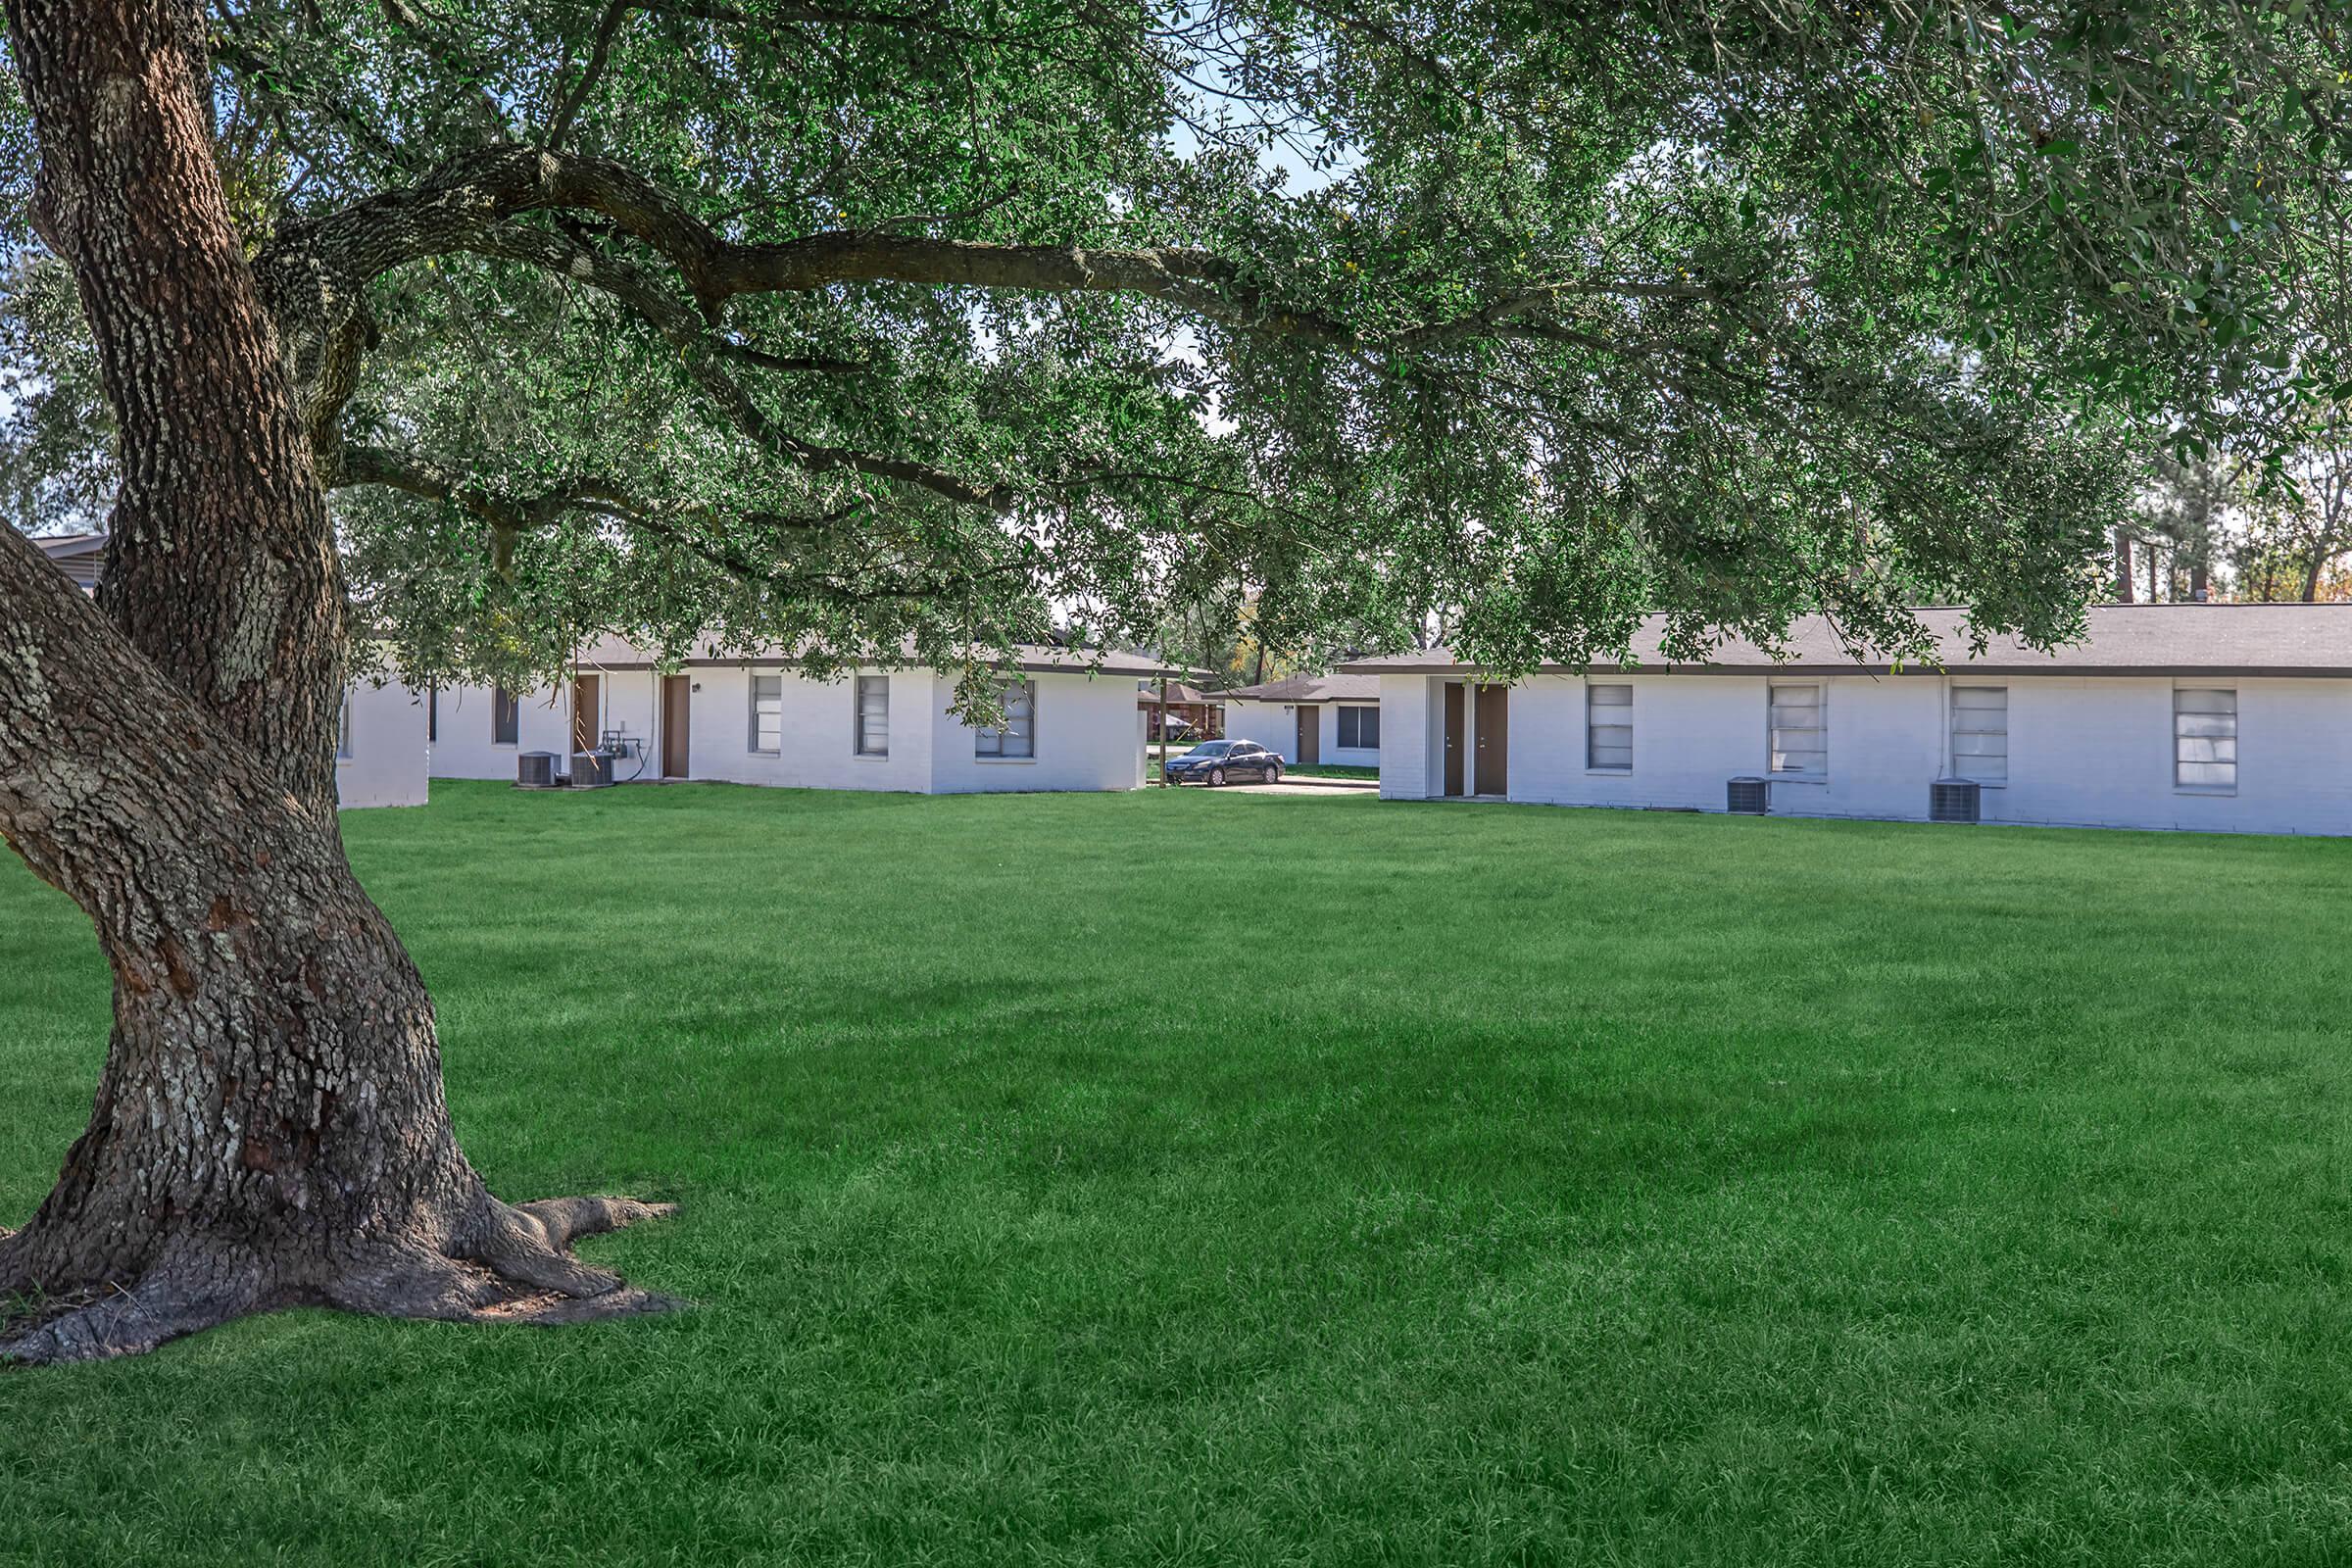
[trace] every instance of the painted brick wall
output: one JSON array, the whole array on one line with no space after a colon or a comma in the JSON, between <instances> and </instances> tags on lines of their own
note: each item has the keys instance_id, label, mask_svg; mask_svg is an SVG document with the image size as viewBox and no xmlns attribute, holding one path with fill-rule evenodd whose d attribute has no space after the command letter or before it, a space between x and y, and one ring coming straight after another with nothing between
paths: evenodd
<instances>
[{"instance_id":1,"label":"painted brick wall","mask_svg":"<svg viewBox=\"0 0 2352 1568\"><path fill-rule=\"evenodd\" d=\"M2009 782L1983 792L1987 821L2273 833L2352 834L2352 682L2328 679L2251 679L2179 683L2231 685L2238 691L2238 788L2232 796L2175 789L2171 677L1920 676L1827 678L1828 770L1822 782L1775 779L1772 809L1784 814L1925 819L1930 782L1947 772L1947 689L1952 683L2008 687ZM1510 798L1534 803L1723 809L1726 780L1737 775L1768 776L1767 681L1762 677L1664 674L1609 677L1634 684L1634 767L1630 773L1587 769L1585 683L1581 677L1541 675L1513 688L1510 699ZM1415 799L1440 793L1437 682L1426 676L1383 678L1384 739L1390 742L1382 794ZM1423 712L1418 724L1403 716L1408 703ZM1423 755L1404 755L1417 738Z\"/></svg>"},{"instance_id":2,"label":"painted brick wall","mask_svg":"<svg viewBox=\"0 0 2352 1568\"><path fill-rule=\"evenodd\" d=\"M425 712L417 694L397 683L378 688L363 682L350 689L348 702L350 758L338 758L336 772L338 804L343 808L424 805L429 794Z\"/></svg>"}]
</instances>

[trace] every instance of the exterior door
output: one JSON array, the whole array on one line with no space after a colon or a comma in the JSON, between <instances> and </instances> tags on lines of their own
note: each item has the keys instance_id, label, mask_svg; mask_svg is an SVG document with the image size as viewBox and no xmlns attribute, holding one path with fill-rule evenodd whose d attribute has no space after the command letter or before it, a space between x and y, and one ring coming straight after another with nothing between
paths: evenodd
<instances>
[{"instance_id":1,"label":"exterior door","mask_svg":"<svg viewBox=\"0 0 2352 1568\"><path fill-rule=\"evenodd\" d=\"M572 749L575 754L594 751L600 739L601 706L601 677L597 675L580 675L575 678L573 701Z\"/></svg>"},{"instance_id":2,"label":"exterior door","mask_svg":"<svg viewBox=\"0 0 2352 1568\"><path fill-rule=\"evenodd\" d=\"M1457 797L1464 794L1464 742L1465 712L1464 690L1460 684L1448 682L1444 687L1444 763L1443 792L1445 796Z\"/></svg>"},{"instance_id":3,"label":"exterior door","mask_svg":"<svg viewBox=\"0 0 2352 1568\"><path fill-rule=\"evenodd\" d=\"M1502 796L1507 794L1507 687L1496 683L1477 687L1475 740L1475 777L1476 793L1483 796Z\"/></svg>"},{"instance_id":4,"label":"exterior door","mask_svg":"<svg viewBox=\"0 0 2352 1568\"><path fill-rule=\"evenodd\" d=\"M1294 757L1295 765L1305 766L1319 762L1319 708L1303 705L1296 709L1297 740Z\"/></svg>"},{"instance_id":5,"label":"exterior door","mask_svg":"<svg viewBox=\"0 0 2352 1568\"><path fill-rule=\"evenodd\" d=\"M663 676L662 711L662 778L682 779L689 777L691 682L687 675Z\"/></svg>"}]
</instances>

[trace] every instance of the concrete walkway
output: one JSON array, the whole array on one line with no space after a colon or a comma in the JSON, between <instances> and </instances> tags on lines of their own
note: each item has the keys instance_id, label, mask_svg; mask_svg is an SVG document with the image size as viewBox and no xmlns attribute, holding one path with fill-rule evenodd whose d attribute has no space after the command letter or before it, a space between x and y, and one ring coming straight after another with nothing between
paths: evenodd
<instances>
[{"instance_id":1,"label":"concrete walkway","mask_svg":"<svg viewBox=\"0 0 2352 1568\"><path fill-rule=\"evenodd\" d=\"M1205 793L1270 795L1303 799L1377 799L1377 782L1372 780L1318 778L1300 778L1286 774L1280 783L1233 783L1214 788L1203 785L1178 786Z\"/></svg>"}]
</instances>

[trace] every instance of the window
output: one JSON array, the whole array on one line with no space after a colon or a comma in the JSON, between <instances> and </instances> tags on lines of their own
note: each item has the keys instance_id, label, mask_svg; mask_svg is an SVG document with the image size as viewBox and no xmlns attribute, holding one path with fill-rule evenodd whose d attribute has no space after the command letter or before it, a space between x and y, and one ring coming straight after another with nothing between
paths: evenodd
<instances>
[{"instance_id":1,"label":"window","mask_svg":"<svg viewBox=\"0 0 2352 1568\"><path fill-rule=\"evenodd\" d=\"M1629 683L1588 684L1588 769L1631 771L1633 764L1634 687Z\"/></svg>"},{"instance_id":2,"label":"window","mask_svg":"<svg viewBox=\"0 0 2352 1568\"><path fill-rule=\"evenodd\" d=\"M1338 708L1338 747L1345 749L1378 750L1380 710L1376 707L1343 707Z\"/></svg>"},{"instance_id":3,"label":"window","mask_svg":"<svg viewBox=\"0 0 2352 1568\"><path fill-rule=\"evenodd\" d=\"M1823 686L1816 684L1772 684L1769 688L1769 732L1770 771L1776 775L1802 777L1826 777L1827 735Z\"/></svg>"},{"instance_id":4,"label":"window","mask_svg":"<svg viewBox=\"0 0 2352 1568\"><path fill-rule=\"evenodd\" d=\"M748 749L755 754L775 755L780 753L781 715L781 675L753 675L750 684L751 708L748 740Z\"/></svg>"},{"instance_id":5,"label":"window","mask_svg":"<svg viewBox=\"0 0 2352 1568\"><path fill-rule=\"evenodd\" d=\"M1951 689L1951 774L1955 777L1992 783L2007 781L2007 691L2006 687L1957 686Z\"/></svg>"},{"instance_id":6,"label":"window","mask_svg":"<svg viewBox=\"0 0 2352 1568\"><path fill-rule=\"evenodd\" d=\"M858 676L856 681L856 716L855 747L857 755L881 757L889 755L889 685L887 676Z\"/></svg>"},{"instance_id":7,"label":"window","mask_svg":"<svg viewBox=\"0 0 2352 1568\"><path fill-rule=\"evenodd\" d=\"M2237 783L2237 695L2233 689L2180 688L2175 691L2176 784L2177 788L2232 794Z\"/></svg>"},{"instance_id":8,"label":"window","mask_svg":"<svg viewBox=\"0 0 2352 1568\"><path fill-rule=\"evenodd\" d=\"M492 689L493 745L514 745L518 743L519 706L517 696L500 684Z\"/></svg>"},{"instance_id":9,"label":"window","mask_svg":"<svg viewBox=\"0 0 2352 1568\"><path fill-rule=\"evenodd\" d=\"M1032 758L1034 754L1034 682L1022 681L1008 686L1001 697L1004 716L1002 728L983 728L976 731L975 755L982 758Z\"/></svg>"},{"instance_id":10,"label":"window","mask_svg":"<svg viewBox=\"0 0 2352 1568\"><path fill-rule=\"evenodd\" d=\"M338 760L349 760L353 758L352 700L348 691L343 698L339 715L336 754Z\"/></svg>"}]
</instances>

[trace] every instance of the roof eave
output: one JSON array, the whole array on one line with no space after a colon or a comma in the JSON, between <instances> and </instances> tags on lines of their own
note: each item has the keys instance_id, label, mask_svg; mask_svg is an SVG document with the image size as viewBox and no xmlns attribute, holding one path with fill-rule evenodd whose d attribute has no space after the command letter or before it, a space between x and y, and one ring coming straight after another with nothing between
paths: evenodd
<instances>
[{"instance_id":1,"label":"roof eave","mask_svg":"<svg viewBox=\"0 0 2352 1568\"><path fill-rule=\"evenodd\" d=\"M2352 666L2314 665L2082 664L2034 664L1973 663L1945 666L1803 662L1777 664L1547 664L1536 667L1532 674L1572 676L1589 674L1739 676L1742 677L1864 675L1896 677L1987 675L2079 677L2352 678ZM1477 676L1485 673L1478 665L1454 664L1341 665L1342 672L1387 676Z\"/></svg>"}]
</instances>

